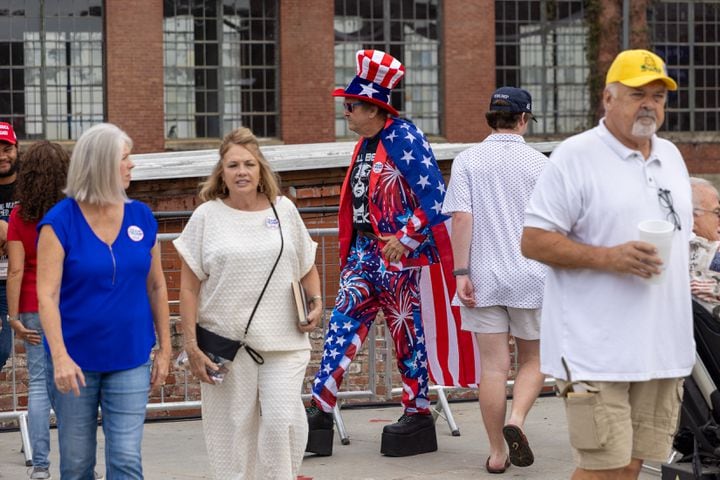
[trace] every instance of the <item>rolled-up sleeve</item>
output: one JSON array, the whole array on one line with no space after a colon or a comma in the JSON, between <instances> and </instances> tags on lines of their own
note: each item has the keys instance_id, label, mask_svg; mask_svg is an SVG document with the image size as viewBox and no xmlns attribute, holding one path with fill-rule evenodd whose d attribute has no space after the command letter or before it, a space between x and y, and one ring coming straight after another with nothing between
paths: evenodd
<instances>
[{"instance_id":1,"label":"rolled-up sleeve","mask_svg":"<svg viewBox=\"0 0 720 480\"><path fill-rule=\"evenodd\" d=\"M207 279L207 272L204 267L203 250L205 231L205 216L203 208L198 208L193 213L181 234L173 243L178 253L200 281Z\"/></svg>"},{"instance_id":2,"label":"rolled-up sleeve","mask_svg":"<svg viewBox=\"0 0 720 480\"><path fill-rule=\"evenodd\" d=\"M297 209L289 199L283 199L291 204L289 208L293 223L294 237L295 247L297 254L298 270L300 274L300 278L304 277L310 270L315 263L317 244L311 237Z\"/></svg>"}]
</instances>

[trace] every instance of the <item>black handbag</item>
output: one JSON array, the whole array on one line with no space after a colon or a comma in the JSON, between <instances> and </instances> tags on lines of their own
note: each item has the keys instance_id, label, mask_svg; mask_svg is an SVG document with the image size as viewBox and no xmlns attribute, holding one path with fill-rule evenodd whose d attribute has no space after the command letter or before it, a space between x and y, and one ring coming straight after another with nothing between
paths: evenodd
<instances>
[{"instance_id":1,"label":"black handbag","mask_svg":"<svg viewBox=\"0 0 720 480\"><path fill-rule=\"evenodd\" d=\"M278 264L284 248L284 241L280 221L274 204L270 201L271 207L276 218L281 241L280 251L275 261L268 277L252 311L244 332L242 340L233 340L217 334L196 324L196 338L198 346L204 353L223 358L228 360L233 361L238 351L243 347L253 360L258 364L263 364L264 362L262 355L247 345L244 341L247 335L249 327L275 270ZM216 361L212 357L211 360Z\"/></svg>"}]
</instances>

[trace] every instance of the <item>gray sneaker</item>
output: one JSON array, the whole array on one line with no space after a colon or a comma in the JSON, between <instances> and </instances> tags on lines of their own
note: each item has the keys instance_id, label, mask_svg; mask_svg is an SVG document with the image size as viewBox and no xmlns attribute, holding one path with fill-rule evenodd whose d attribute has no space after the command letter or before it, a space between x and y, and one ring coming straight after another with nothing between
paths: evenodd
<instances>
[{"instance_id":1,"label":"gray sneaker","mask_svg":"<svg viewBox=\"0 0 720 480\"><path fill-rule=\"evenodd\" d=\"M94 479L97 480L105 480L105 479L104 475L102 475L96 471L94 471Z\"/></svg>"},{"instance_id":2,"label":"gray sneaker","mask_svg":"<svg viewBox=\"0 0 720 480\"><path fill-rule=\"evenodd\" d=\"M48 467L34 467L29 477L31 480L35 479L44 480L48 480L52 478Z\"/></svg>"}]
</instances>

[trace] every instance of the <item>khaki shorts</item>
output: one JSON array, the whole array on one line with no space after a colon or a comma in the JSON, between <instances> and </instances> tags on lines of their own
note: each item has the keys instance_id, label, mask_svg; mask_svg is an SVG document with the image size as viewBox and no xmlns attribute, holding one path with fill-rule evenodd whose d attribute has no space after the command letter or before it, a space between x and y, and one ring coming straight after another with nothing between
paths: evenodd
<instances>
[{"instance_id":1,"label":"khaki shorts","mask_svg":"<svg viewBox=\"0 0 720 480\"><path fill-rule=\"evenodd\" d=\"M564 398L571 445L574 451L575 461L578 467L589 470L599 470L621 468L629 464L632 458L659 461L665 461L671 449L673 436L677 428L680 405L683 393L683 379L672 378L668 379L658 379L642 382L581 382L589 387L587 392L575 392L566 394ZM556 380L561 393L567 388L568 382Z\"/></svg>"},{"instance_id":2,"label":"khaki shorts","mask_svg":"<svg viewBox=\"0 0 720 480\"><path fill-rule=\"evenodd\" d=\"M460 307L462 325L462 329L476 333L509 333L514 337L526 340L538 340L540 335L540 309L525 309L500 306L474 308Z\"/></svg>"}]
</instances>

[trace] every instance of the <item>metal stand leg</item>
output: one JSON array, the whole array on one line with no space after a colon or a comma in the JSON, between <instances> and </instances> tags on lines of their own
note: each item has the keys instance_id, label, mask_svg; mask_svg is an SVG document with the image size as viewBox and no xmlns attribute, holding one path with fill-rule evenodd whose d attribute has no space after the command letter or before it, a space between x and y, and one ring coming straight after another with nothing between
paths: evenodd
<instances>
[{"instance_id":1,"label":"metal stand leg","mask_svg":"<svg viewBox=\"0 0 720 480\"><path fill-rule=\"evenodd\" d=\"M433 417L441 416L445 419L451 431L452 436L461 436L459 429L456 424L453 416L446 396L444 387L438 386L432 389L436 390L438 398L437 404L433 412Z\"/></svg>"},{"instance_id":2,"label":"metal stand leg","mask_svg":"<svg viewBox=\"0 0 720 480\"><path fill-rule=\"evenodd\" d=\"M30 442L27 419L27 413L22 412L18 416L18 422L20 429L22 444L22 448L25 458L25 466L32 466L32 447Z\"/></svg>"},{"instance_id":3,"label":"metal stand leg","mask_svg":"<svg viewBox=\"0 0 720 480\"><path fill-rule=\"evenodd\" d=\"M345 425L341 415L339 406L336 404L333 410L333 415L336 427L341 440L342 445L349 445L350 441L346 431Z\"/></svg>"}]
</instances>

